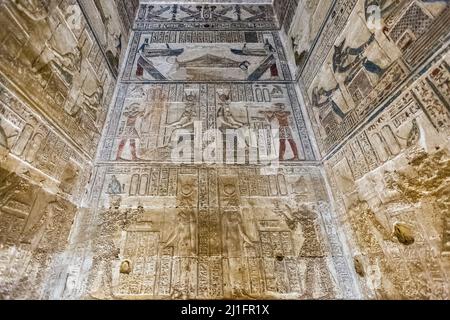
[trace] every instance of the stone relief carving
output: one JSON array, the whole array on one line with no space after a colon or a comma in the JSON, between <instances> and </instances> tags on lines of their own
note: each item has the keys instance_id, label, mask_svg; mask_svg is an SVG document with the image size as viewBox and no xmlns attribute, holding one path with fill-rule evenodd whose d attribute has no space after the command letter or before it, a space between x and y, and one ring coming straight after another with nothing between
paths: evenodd
<instances>
[{"instance_id":1,"label":"stone relief carving","mask_svg":"<svg viewBox=\"0 0 450 320\"><path fill-rule=\"evenodd\" d=\"M18 157L27 164L46 175L51 177L59 181L62 192L68 193L78 197L81 195L80 189L85 181L85 174L81 169L87 166L87 161L78 151L54 131L50 128L49 123L41 118L35 113L28 109L24 103L13 96L11 92L1 87L0 104L0 114L2 118L6 138L11 155L9 155L1 165L10 170L15 170L20 171L21 164L17 164L13 156ZM69 168L68 162L72 163L72 169ZM63 170L56 170L56 168L63 168Z\"/></svg>"},{"instance_id":2,"label":"stone relief carving","mask_svg":"<svg viewBox=\"0 0 450 320\"><path fill-rule=\"evenodd\" d=\"M285 27L284 29L290 40L290 44L287 49L292 52L294 58L295 66L301 69L306 61L306 60L316 35L317 37L322 24L326 19L327 13L332 3L328 1L323 1L314 0L312 1L299 1L298 6L294 7L294 11L297 18L285 22Z\"/></svg>"},{"instance_id":3,"label":"stone relief carving","mask_svg":"<svg viewBox=\"0 0 450 320\"><path fill-rule=\"evenodd\" d=\"M353 234L352 241L359 258L355 265L363 283L367 294L376 298L398 298L415 299L436 298L445 299L449 289L447 284L448 268L445 256L448 249L445 220L448 209L445 201L446 197L442 192L448 178L444 173L448 160L448 147L444 137L448 135L448 128L446 124L450 115L440 99L442 96L433 84L431 74L441 74L441 65L446 63L444 58L430 67L428 72L412 84L409 90L395 100L376 118L369 123L356 137L352 139L336 154L328 159L326 165L333 182L332 187L336 198L340 204L340 213ZM431 113L427 111L430 105L422 102L432 100L435 111ZM424 98L420 98L415 92L421 92Z\"/></svg>"},{"instance_id":4,"label":"stone relief carving","mask_svg":"<svg viewBox=\"0 0 450 320\"><path fill-rule=\"evenodd\" d=\"M150 174L146 169L137 180L135 172L142 172L140 167L134 167L131 172L126 173L111 165L107 170L99 200L98 225L97 231L101 236L95 239L93 268L87 281L88 293L96 298L132 299L139 297L150 299L223 298L245 299L262 297L293 298L334 298L339 290L336 281L326 270L332 267L320 227L318 216L322 210L315 197L294 209L291 198L285 196L274 202L280 191L289 189L285 181L301 178L321 194L320 185L313 185L313 177L320 179L320 173L312 168L299 168L285 171L277 176L260 176L254 168L203 169L172 166L162 168L155 166ZM121 184L115 181L125 182L123 188L130 196L122 195L120 206L116 207L111 195L112 183ZM130 204L140 203L137 209L129 209Z\"/></svg>"},{"instance_id":5,"label":"stone relief carving","mask_svg":"<svg viewBox=\"0 0 450 320\"><path fill-rule=\"evenodd\" d=\"M0 244L2 248L0 253L1 269L0 278L1 286L0 295L2 299L40 298L43 293L39 290L45 281L45 275L50 269L53 256L58 252L64 250L74 217L76 208L66 200L48 192L13 173L0 169Z\"/></svg>"},{"instance_id":6,"label":"stone relief carving","mask_svg":"<svg viewBox=\"0 0 450 320\"><path fill-rule=\"evenodd\" d=\"M139 2L138 0L133 0L129 1L125 0L115 0L117 7L118 13L124 26L124 30L129 33L132 28L137 10L138 10Z\"/></svg>"},{"instance_id":7,"label":"stone relief carving","mask_svg":"<svg viewBox=\"0 0 450 320\"><path fill-rule=\"evenodd\" d=\"M148 161L171 161L172 152L180 141L182 135L189 133L190 141L194 143L194 126L200 126L201 134L211 129L220 129L223 134L223 147L225 151L226 129L237 129L250 130L254 133L261 129L272 130L278 129L280 133L275 137L254 143L251 137L246 137L247 163L250 159L248 153L253 144L258 148L274 145L279 145L277 152L280 161L297 161L314 159L306 129L297 108L299 107L295 96L290 87L283 84L277 85L252 84L238 85L230 83L218 84L194 84L185 83L181 84L154 84L132 85L122 89L125 98L117 102L116 107L118 111L123 108L122 114L110 123L112 134L111 139L102 151L105 160ZM237 162L236 155L232 160Z\"/></svg>"},{"instance_id":8,"label":"stone relief carving","mask_svg":"<svg viewBox=\"0 0 450 320\"><path fill-rule=\"evenodd\" d=\"M130 3L127 6L122 0L118 1L90 0L84 0L79 2L96 36L99 41L109 66L116 77L118 76L119 67L123 59L123 48L128 41L128 38L131 28L129 20L134 18L137 8L136 1L127 1Z\"/></svg>"},{"instance_id":9,"label":"stone relief carving","mask_svg":"<svg viewBox=\"0 0 450 320\"><path fill-rule=\"evenodd\" d=\"M68 239L77 208L83 200L90 178L92 163L115 84L114 75L108 70L106 60L93 33L75 1L12 1L2 1L0 8L0 18L2 22L0 58L1 62L0 75L0 225L1 297L5 299L36 299L61 298L55 279L68 273L66 284L68 288L73 286L76 268L61 266L60 260L68 246Z\"/></svg>"},{"instance_id":10,"label":"stone relief carving","mask_svg":"<svg viewBox=\"0 0 450 320\"><path fill-rule=\"evenodd\" d=\"M64 1L58 5L53 1L45 2L5 1L1 7L1 16L6 25L0 36L2 44L1 58L3 62L1 70L3 84L10 89L19 87L25 100L34 102L29 106L37 112L43 112L61 130L72 137L75 143L90 156L94 154L106 114L106 108L111 98L111 89L114 85L112 76L107 70L105 61L97 58L99 49L85 21L81 19L79 28L69 13L70 1Z\"/></svg>"},{"instance_id":11,"label":"stone relief carving","mask_svg":"<svg viewBox=\"0 0 450 320\"><path fill-rule=\"evenodd\" d=\"M449 211L448 198L450 90L448 35L449 1L303 0L275 1L274 5L226 4L140 4L136 1L78 1L37 1L7 0L0 4L0 19L6 23L0 34L0 167L0 297L4 299L339 299L343 298L398 299L449 299ZM264 143L254 145L251 137L244 137L245 161L240 164L195 164L189 154L189 165L173 163L170 157L177 144L212 129L219 129L219 135L230 129L279 129L279 137L263 137ZM275 172L247 161L253 149L277 149L279 166ZM316 156L296 90L297 81L321 152ZM124 67L113 106L106 117L120 65ZM371 25L373 5L381 7L381 29ZM73 25L73 6L85 12L79 25ZM128 57L123 55L128 36L131 40ZM332 199L319 162L322 158ZM297 74L293 82L288 63Z\"/></svg>"},{"instance_id":12,"label":"stone relief carving","mask_svg":"<svg viewBox=\"0 0 450 320\"><path fill-rule=\"evenodd\" d=\"M276 22L274 18L272 6L268 5L234 4L210 4L199 5L179 4L141 4L139 8L134 27L138 29L152 30L165 29L192 29L196 30L201 29L219 29L223 30L236 29L276 29Z\"/></svg>"},{"instance_id":13,"label":"stone relief carving","mask_svg":"<svg viewBox=\"0 0 450 320\"><path fill-rule=\"evenodd\" d=\"M436 46L439 41L434 42L425 31L427 27L436 28L433 39L437 39L445 36L441 28L445 29L449 7L447 1L415 1L411 2L377 1L356 2L345 4L348 16L348 20L340 25L341 30L339 36L323 39L324 33L319 34L313 51L306 60L300 79L304 94L309 97L308 107L316 134L320 136L319 146L324 156L334 148L342 138L348 134L372 112L381 106L382 102L399 90L399 86L404 86L406 79L414 68L424 61L427 53L422 49L427 46ZM381 9L380 29L373 27L371 8L378 5ZM326 28L337 17L332 14L324 24ZM359 15L360 9L367 11L364 20ZM336 3L334 12L342 5Z\"/></svg>"},{"instance_id":14,"label":"stone relief carving","mask_svg":"<svg viewBox=\"0 0 450 320\"><path fill-rule=\"evenodd\" d=\"M130 56L124 77L124 79L157 81L166 80L183 80L194 81L217 80L245 80L249 81L268 80L290 80L290 75L284 66L286 63L282 49L278 47L278 35L273 33L250 31L230 31L224 32L204 31L194 32L186 31L166 32L162 31L149 33L136 33L132 49L136 50L136 58Z\"/></svg>"}]
</instances>

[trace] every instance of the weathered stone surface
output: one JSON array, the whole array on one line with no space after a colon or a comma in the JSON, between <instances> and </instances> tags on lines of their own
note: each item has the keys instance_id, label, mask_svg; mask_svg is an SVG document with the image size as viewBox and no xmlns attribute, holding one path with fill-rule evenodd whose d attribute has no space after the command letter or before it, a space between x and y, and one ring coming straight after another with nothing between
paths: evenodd
<instances>
[{"instance_id":1,"label":"weathered stone surface","mask_svg":"<svg viewBox=\"0 0 450 320\"><path fill-rule=\"evenodd\" d=\"M448 187L450 174L450 54L449 49L450 5L448 1L305 0L245 1L128 1L84 0L42 1L6 0L0 4L0 113L0 299L448 299L450 294L450 192Z\"/></svg>"}]
</instances>

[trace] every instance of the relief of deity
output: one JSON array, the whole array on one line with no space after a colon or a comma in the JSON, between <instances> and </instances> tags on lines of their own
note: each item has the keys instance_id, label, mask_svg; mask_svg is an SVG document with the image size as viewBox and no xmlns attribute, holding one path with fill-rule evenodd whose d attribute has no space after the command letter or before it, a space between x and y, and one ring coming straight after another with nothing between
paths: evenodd
<instances>
[{"instance_id":1,"label":"relief of deity","mask_svg":"<svg viewBox=\"0 0 450 320\"><path fill-rule=\"evenodd\" d=\"M176 256L190 257L197 255L197 247L196 243L197 235L197 228L195 211L191 208L177 208L176 226L166 242L165 247L174 246L176 251Z\"/></svg>"},{"instance_id":2,"label":"relief of deity","mask_svg":"<svg viewBox=\"0 0 450 320\"><path fill-rule=\"evenodd\" d=\"M230 107L231 102L230 100L230 96L225 94L219 94L219 108L217 112L217 116L218 128L223 127L233 129L237 129L242 127L246 125L246 124L242 122L237 120L232 113Z\"/></svg>"}]
</instances>

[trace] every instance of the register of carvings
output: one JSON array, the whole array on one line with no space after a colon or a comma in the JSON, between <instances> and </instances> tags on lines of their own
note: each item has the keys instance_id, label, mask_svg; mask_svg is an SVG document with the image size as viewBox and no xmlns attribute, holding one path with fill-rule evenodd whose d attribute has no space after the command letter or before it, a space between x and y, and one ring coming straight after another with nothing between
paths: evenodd
<instances>
[{"instance_id":1,"label":"register of carvings","mask_svg":"<svg viewBox=\"0 0 450 320\"><path fill-rule=\"evenodd\" d=\"M392 102L392 98L397 96L409 86L412 80L423 72L422 68L429 68L430 58L438 58L448 50L448 24L450 12L448 1L415 1L399 4L388 4L395 1L380 1L381 28L371 26L370 7L378 1L337 1L323 26L325 30L330 29L330 32L323 32L318 35L314 44L300 69L300 77L299 82L303 92L316 135L320 138L318 142L323 156L332 151L338 144L373 112L382 110ZM370 13L364 16L359 15L361 11ZM296 47L302 47L297 42ZM339 12L343 14L332 14Z\"/></svg>"},{"instance_id":2,"label":"register of carvings","mask_svg":"<svg viewBox=\"0 0 450 320\"><path fill-rule=\"evenodd\" d=\"M449 190L450 76L449 29L450 5L448 0L381 1L377 0L275 0L273 5L241 0L231 4L162 1L158 4L119 0L6 1L0 3L0 288L1 299L450 299L450 219ZM208 162L205 155L212 141L215 161ZM267 165L267 158L275 153L276 164Z\"/></svg>"},{"instance_id":3,"label":"register of carvings","mask_svg":"<svg viewBox=\"0 0 450 320\"><path fill-rule=\"evenodd\" d=\"M276 175L259 175L259 168L244 166L240 167L206 168L192 166L156 165L110 164L97 167L97 179L91 197L98 207L94 215L100 237L93 239L93 269L85 284L93 297L130 299L135 298L164 299L197 298L216 299L229 298L240 299L263 298L331 298L342 297L341 284L349 281L350 276L344 265L332 261L344 256L339 248L333 248L335 257L330 254L330 246L324 237L321 217L329 215L330 210L320 171L313 167L291 167L281 170Z\"/></svg>"}]
</instances>

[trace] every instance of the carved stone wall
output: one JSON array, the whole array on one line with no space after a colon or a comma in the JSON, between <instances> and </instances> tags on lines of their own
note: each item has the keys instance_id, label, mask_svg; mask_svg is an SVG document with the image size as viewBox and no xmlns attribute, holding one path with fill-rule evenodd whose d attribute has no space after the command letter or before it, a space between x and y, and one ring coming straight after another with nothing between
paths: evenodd
<instances>
[{"instance_id":1,"label":"carved stone wall","mask_svg":"<svg viewBox=\"0 0 450 320\"><path fill-rule=\"evenodd\" d=\"M2 27L0 31L0 233L0 297L4 299L23 298L46 298L45 288L53 271L58 265L56 258L65 249L77 209L81 205L91 178L92 165L116 84L114 70L110 68L110 64L107 44L114 43L110 38L100 42L97 30L86 19L77 1L0 1L0 19ZM108 11L104 15L110 23L105 29L116 36L121 17L113 14L116 9L109 4ZM126 49L127 42L125 38L122 48Z\"/></svg>"},{"instance_id":2,"label":"carved stone wall","mask_svg":"<svg viewBox=\"0 0 450 320\"><path fill-rule=\"evenodd\" d=\"M58 267L52 275L52 297L98 299L250 299L254 298L309 299L355 298L359 296L350 263L335 222L320 164L314 151L278 32L272 7L268 5L239 5L141 4L114 103L108 118L86 202L86 209L81 211L74 226L68 249L58 257ZM196 162L196 152L173 159L177 145L185 139L195 141L195 136L219 129L216 139L225 142L226 129L245 129L256 130L280 129L284 134L275 142L271 136L259 135L256 144L243 145L244 153L223 154L230 162L225 164L217 151L212 163ZM276 158L281 167L271 170L265 165L260 153L282 144ZM254 151L258 155L256 163L251 161Z\"/></svg>"},{"instance_id":3,"label":"carved stone wall","mask_svg":"<svg viewBox=\"0 0 450 320\"><path fill-rule=\"evenodd\" d=\"M139 0L117 0L113 1L107 0L79 0L78 3L91 28L96 39L103 53L106 57L108 66L116 78L126 52L126 47L128 43L131 30L139 4Z\"/></svg>"},{"instance_id":4,"label":"carved stone wall","mask_svg":"<svg viewBox=\"0 0 450 320\"><path fill-rule=\"evenodd\" d=\"M298 19L287 29L295 51L297 77L325 167L339 218L349 239L355 266L365 297L374 298L429 299L449 299L448 222L448 182L450 97L449 92L449 22L450 6L448 1L417 1L334 1L329 9L315 1L300 1L297 16L307 20ZM324 19L314 18L319 9ZM288 58L295 56L289 51Z\"/></svg>"},{"instance_id":5,"label":"carved stone wall","mask_svg":"<svg viewBox=\"0 0 450 320\"><path fill-rule=\"evenodd\" d=\"M0 276L1 282L0 299L33 299L45 298L42 294L42 285L48 281L50 271L55 263L54 257L66 247L69 233L76 213L76 207L66 199L64 195L53 194L34 184L31 178L20 177L13 173L0 168Z\"/></svg>"},{"instance_id":6,"label":"carved stone wall","mask_svg":"<svg viewBox=\"0 0 450 320\"><path fill-rule=\"evenodd\" d=\"M382 1L372 0L333 0L217 1L137 1L71 0L32 2L7 0L0 3L0 81L0 298L81 299L448 299L450 295L449 133L450 129L450 4L448 0Z\"/></svg>"},{"instance_id":7,"label":"carved stone wall","mask_svg":"<svg viewBox=\"0 0 450 320\"><path fill-rule=\"evenodd\" d=\"M111 100L115 84L114 77L110 72L101 49L96 42L79 9L74 1L64 1L58 4L51 0L47 6L43 4L35 5L16 3L4 1L1 6L1 18L5 25L0 36L2 42L1 51L2 62L1 66L2 82L5 87L37 114L42 114L61 135L80 151L83 156L90 159L94 156L106 116L108 104Z\"/></svg>"}]
</instances>

